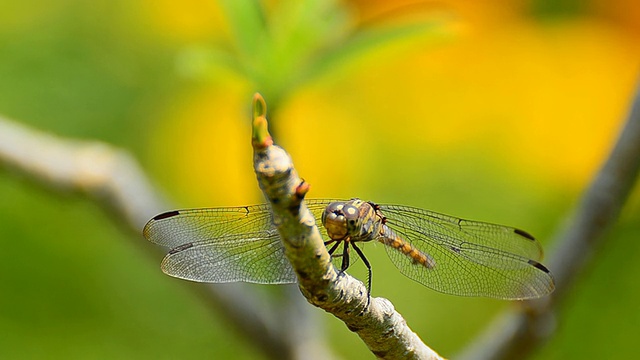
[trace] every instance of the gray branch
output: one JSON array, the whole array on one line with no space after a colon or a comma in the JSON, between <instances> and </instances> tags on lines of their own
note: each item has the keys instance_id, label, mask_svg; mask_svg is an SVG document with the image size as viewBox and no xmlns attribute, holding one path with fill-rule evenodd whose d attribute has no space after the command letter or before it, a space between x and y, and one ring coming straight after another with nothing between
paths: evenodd
<instances>
[{"instance_id":1,"label":"gray branch","mask_svg":"<svg viewBox=\"0 0 640 360\"><path fill-rule=\"evenodd\" d=\"M638 83L634 99L625 125L613 150L582 199L567 227L560 232L555 241L558 245L549 261L549 268L553 271L556 282L556 291L549 297L527 302L520 313L509 313L504 315L464 352L462 358L477 359L503 359L522 358L546 340L553 332L555 324L555 314L559 304L582 272L593 260L593 255L606 239L606 232L615 222L637 179L640 168L640 83Z\"/></svg>"},{"instance_id":2,"label":"gray branch","mask_svg":"<svg viewBox=\"0 0 640 360\"><path fill-rule=\"evenodd\" d=\"M43 133L0 117L0 163L31 180L60 191L77 191L87 194L110 211L115 217L117 223L135 234L135 243L144 247L155 259L164 250L143 241L141 229L149 218L169 208L154 189L144 172L133 158L125 152L101 142L70 140ZM199 294L245 336L272 359L324 359L332 356L317 332L313 317L302 309L297 295L288 301L295 311L280 311L281 306L260 301L261 297L242 284L205 285L185 282L186 286ZM296 315L296 321L289 321L285 319ZM288 323L290 327L282 328L283 321Z\"/></svg>"},{"instance_id":3,"label":"gray branch","mask_svg":"<svg viewBox=\"0 0 640 360\"><path fill-rule=\"evenodd\" d=\"M254 167L260 187L271 206L274 221L285 247L285 254L292 264L297 276L301 291L310 303L325 310L343 321L351 331L356 332L376 357L387 359L442 359L437 353L424 344L420 338L410 329L403 318L388 300L383 298L371 298L369 303L367 288L361 282L345 273L338 274L332 265L322 237L315 224L315 220L303 201L309 187L298 175L288 154L281 148L274 145L266 128L265 108L260 108L258 112L254 111ZM254 100L254 106L261 101L258 94ZM263 102L256 107L264 106Z\"/></svg>"}]
</instances>

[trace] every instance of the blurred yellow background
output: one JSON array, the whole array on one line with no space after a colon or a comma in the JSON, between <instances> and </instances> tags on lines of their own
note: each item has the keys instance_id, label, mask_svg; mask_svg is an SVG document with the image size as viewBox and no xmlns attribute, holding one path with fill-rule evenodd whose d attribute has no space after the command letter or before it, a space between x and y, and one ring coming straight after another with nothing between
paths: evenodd
<instances>
[{"instance_id":1,"label":"blurred yellow background","mask_svg":"<svg viewBox=\"0 0 640 360\"><path fill-rule=\"evenodd\" d=\"M312 185L310 197L360 198L415 206L468 218L513 225L531 232L552 252L552 235L562 225L616 140L640 73L640 3L631 0L431 1L152 1L10 0L0 3L0 114L61 136L106 141L131 151L177 207L231 206L262 202L251 166L250 109L252 93L261 92L267 101L274 140L291 154L301 176ZM0 173L0 286L0 358L186 358L215 357L255 358L260 355L211 313L176 280L162 275L157 263L141 255L148 244L137 246L93 203L78 195L52 193L5 168ZM639 194L636 190L620 221L563 306L555 336L538 354L538 358L623 358L635 353L634 336L640 329L640 291L634 276L640 256ZM508 302L460 298L435 293L399 275L379 246L366 247L373 266L373 296L388 297L425 342L445 356L451 356L468 344ZM346 358L372 358L358 338L337 321L326 314L327 334L336 352ZM352 270L364 280L363 269Z\"/></svg>"}]
</instances>

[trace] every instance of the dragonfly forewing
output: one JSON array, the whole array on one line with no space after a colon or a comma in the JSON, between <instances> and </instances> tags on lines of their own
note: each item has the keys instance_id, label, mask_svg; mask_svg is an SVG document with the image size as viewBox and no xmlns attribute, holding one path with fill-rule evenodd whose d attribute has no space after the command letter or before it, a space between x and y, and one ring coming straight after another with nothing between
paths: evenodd
<instances>
[{"instance_id":1,"label":"dragonfly forewing","mask_svg":"<svg viewBox=\"0 0 640 360\"><path fill-rule=\"evenodd\" d=\"M392 205L379 205L389 217L389 221L399 227L412 229L426 237L455 245L461 243L471 243L495 249L499 249L505 253L509 253L536 260L541 260L543 253L541 245L529 234L524 231L512 227L477 221L467 220L426 210L406 206Z\"/></svg>"},{"instance_id":2,"label":"dragonfly forewing","mask_svg":"<svg viewBox=\"0 0 640 360\"><path fill-rule=\"evenodd\" d=\"M273 229L269 205L265 204L251 206L176 210L167 212L157 215L148 222L143 230L144 236L150 241L160 245L172 248L188 243L203 241L218 237L222 237L237 234L248 234Z\"/></svg>"}]
</instances>

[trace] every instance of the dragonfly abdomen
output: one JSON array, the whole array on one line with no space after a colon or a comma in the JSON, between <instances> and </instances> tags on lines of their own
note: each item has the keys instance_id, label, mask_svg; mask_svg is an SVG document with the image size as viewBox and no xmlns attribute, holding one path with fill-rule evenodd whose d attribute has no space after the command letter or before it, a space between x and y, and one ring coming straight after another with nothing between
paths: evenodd
<instances>
[{"instance_id":1,"label":"dragonfly abdomen","mask_svg":"<svg viewBox=\"0 0 640 360\"><path fill-rule=\"evenodd\" d=\"M401 238L391 231L387 230L385 235L379 239L382 243L395 249L399 251L403 254L410 258L414 264L423 266L429 269L433 269L436 266L435 261L432 256L423 252L408 242Z\"/></svg>"}]
</instances>

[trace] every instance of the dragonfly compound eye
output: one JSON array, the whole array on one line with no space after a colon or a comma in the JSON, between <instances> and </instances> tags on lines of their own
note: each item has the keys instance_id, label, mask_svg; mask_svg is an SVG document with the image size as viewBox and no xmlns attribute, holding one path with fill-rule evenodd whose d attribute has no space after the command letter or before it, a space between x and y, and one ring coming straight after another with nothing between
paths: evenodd
<instances>
[{"instance_id":1,"label":"dragonfly compound eye","mask_svg":"<svg viewBox=\"0 0 640 360\"><path fill-rule=\"evenodd\" d=\"M350 204L346 204L343 208L342 211L344 215L346 221L347 227L348 232L352 232L355 231L359 218L359 211L357 207Z\"/></svg>"},{"instance_id":2,"label":"dragonfly compound eye","mask_svg":"<svg viewBox=\"0 0 640 360\"><path fill-rule=\"evenodd\" d=\"M347 220L342 210L344 206L344 203L339 202L335 202L328 205L325 209L322 215L322 221L323 225L327 231L327 233L332 240L341 240L346 236L347 232Z\"/></svg>"}]
</instances>

